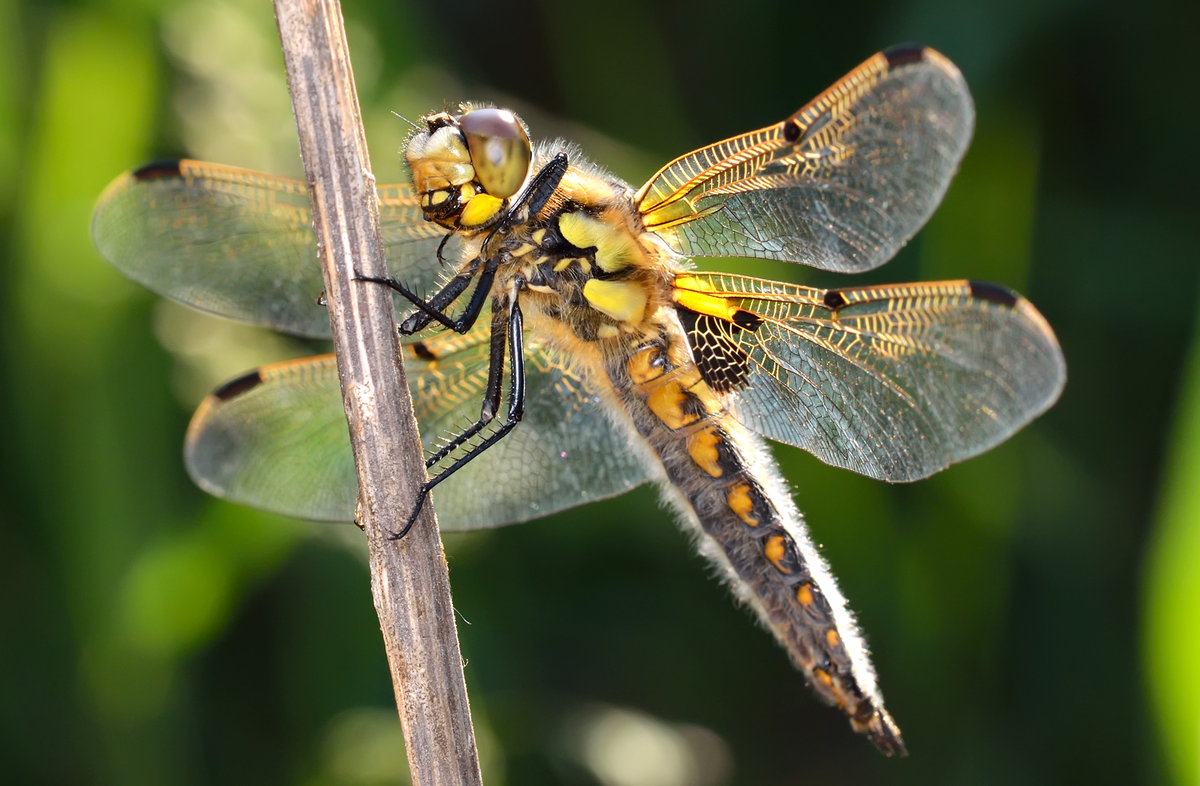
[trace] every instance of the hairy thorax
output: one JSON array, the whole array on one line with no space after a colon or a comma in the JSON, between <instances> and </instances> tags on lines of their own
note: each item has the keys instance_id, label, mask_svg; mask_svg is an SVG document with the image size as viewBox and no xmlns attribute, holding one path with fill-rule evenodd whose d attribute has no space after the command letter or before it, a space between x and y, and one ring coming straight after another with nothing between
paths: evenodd
<instances>
[{"instance_id":1,"label":"hairy thorax","mask_svg":"<svg viewBox=\"0 0 1200 786\"><path fill-rule=\"evenodd\" d=\"M497 272L496 292L520 293L521 308L532 331L568 356L602 358L628 354L649 343L683 342L672 303L665 296L681 262L655 235L645 232L633 205L631 190L624 184L572 166L542 212L507 231L499 251L506 259Z\"/></svg>"}]
</instances>

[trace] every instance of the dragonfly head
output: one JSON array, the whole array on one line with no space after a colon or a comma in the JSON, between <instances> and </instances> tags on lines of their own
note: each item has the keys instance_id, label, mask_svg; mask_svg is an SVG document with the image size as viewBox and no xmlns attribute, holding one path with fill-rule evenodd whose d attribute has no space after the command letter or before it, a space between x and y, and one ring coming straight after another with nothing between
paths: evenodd
<instances>
[{"instance_id":1,"label":"dragonfly head","mask_svg":"<svg viewBox=\"0 0 1200 786\"><path fill-rule=\"evenodd\" d=\"M487 228L502 216L510 198L519 192L530 176L531 145L523 122L510 111L496 108L464 106L458 115L441 112L422 117L425 125L410 137L405 153L425 217L452 230L477 231Z\"/></svg>"}]
</instances>

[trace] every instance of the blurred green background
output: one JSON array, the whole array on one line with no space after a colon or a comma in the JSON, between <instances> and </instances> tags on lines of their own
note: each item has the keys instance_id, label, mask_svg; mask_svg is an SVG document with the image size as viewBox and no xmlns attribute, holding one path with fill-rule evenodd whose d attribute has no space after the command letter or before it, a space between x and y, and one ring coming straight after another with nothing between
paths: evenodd
<instances>
[{"instance_id":1,"label":"blurred green background","mask_svg":"<svg viewBox=\"0 0 1200 786\"><path fill-rule=\"evenodd\" d=\"M716 581L648 489L532 524L446 539L486 783L687 786L874 783L935 784L1200 783L1200 269L1194 236L1200 201L1194 61L1200 6L1193 2L874 0L852 6L782 0L560 3L346 1L349 36L376 172L382 182L401 178L397 151L407 128L388 111L414 116L465 98L490 98L521 111L536 135L574 138L599 162L636 184L667 160L700 144L781 119L873 52L904 40L932 44L961 66L978 102L976 139L940 212L895 261L858 282L970 277L997 281L1027 293L1059 333L1070 375L1059 406L1002 447L914 486L888 487L780 448L781 464L870 639L884 692L913 756L887 761L810 695L782 652ZM151 158L185 155L294 175L300 168L273 19L265 0L0 1L0 634L0 782L18 784L370 784L399 782L404 759L358 531L279 519L207 499L183 474L179 446L192 407L222 377L312 349L165 305L117 276L91 249L87 221L106 182ZM758 274L821 284L852 282L784 265L755 265Z\"/></svg>"}]
</instances>

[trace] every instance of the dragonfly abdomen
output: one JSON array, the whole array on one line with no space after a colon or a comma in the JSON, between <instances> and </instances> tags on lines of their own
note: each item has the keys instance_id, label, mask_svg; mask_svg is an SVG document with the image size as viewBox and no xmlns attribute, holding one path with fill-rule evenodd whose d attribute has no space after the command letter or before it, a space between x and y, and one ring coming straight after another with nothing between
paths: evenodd
<instances>
[{"instance_id":1,"label":"dragonfly abdomen","mask_svg":"<svg viewBox=\"0 0 1200 786\"><path fill-rule=\"evenodd\" d=\"M883 706L863 641L829 571L808 538L803 519L792 503L765 444L734 420L691 360L673 365L667 348L654 344L608 362L608 372L619 399L639 432L660 460L665 471L665 493L684 519L702 532L701 549L783 645L821 698L845 711L855 729L868 735L886 754L905 752L898 730Z\"/></svg>"}]
</instances>

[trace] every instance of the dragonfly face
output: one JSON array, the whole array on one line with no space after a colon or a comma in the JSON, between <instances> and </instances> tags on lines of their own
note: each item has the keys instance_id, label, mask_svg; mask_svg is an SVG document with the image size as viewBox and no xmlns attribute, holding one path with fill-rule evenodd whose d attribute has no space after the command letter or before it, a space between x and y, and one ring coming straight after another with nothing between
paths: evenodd
<instances>
[{"instance_id":1,"label":"dragonfly face","mask_svg":"<svg viewBox=\"0 0 1200 786\"><path fill-rule=\"evenodd\" d=\"M406 147L406 156L423 212L428 219L452 230L474 232L489 228L506 214L509 198L521 190L529 175L531 149L528 136L522 123L508 110L478 107L457 115L439 113L423 118L429 127L411 136Z\"/></svg>"},{"instance_id":2,"label":"dragonfly face","mask_svg":"<svg viewBox=\"0 0 1200 786\"><path fill-rule=\"evenodd\" d=\"M999 286L959 281L821 290L761 279L691 270L690 257L737 256L785 260L848 273L882 265L923 225L940 200L970 140L974 113L966 85L953 65L928 48L906 47L874 56L793 115L777 124L702 148L668 164L636 192L553 145L530 146L523 124L503 109L429 115L406 147L414 184L380 187L380 212L393 288L412 304L400 322L408 377L423 438L443 528L471 529L527 520L655 481L732 585L782 644L820 697L839 708L886 753L904 752L898 730L886 710L864 645L836 584L812 543L761 436L803 447L829 463L892 482L919 479L998 444L1054 403L1065 381L1065 364L1053 332L1029 302ZM323 335L329 326L313 299L321 288L303 183L214 165L183 161L151 166L119 178L100 199L92 230L104 256L149 288L202 309L305 335ZM329 356L263 367L218 389L198 410L187 437L186 459L196 482L216 495L304 518L352 520L356 485L333 358Z\"/></svg>"}]
</instances>

